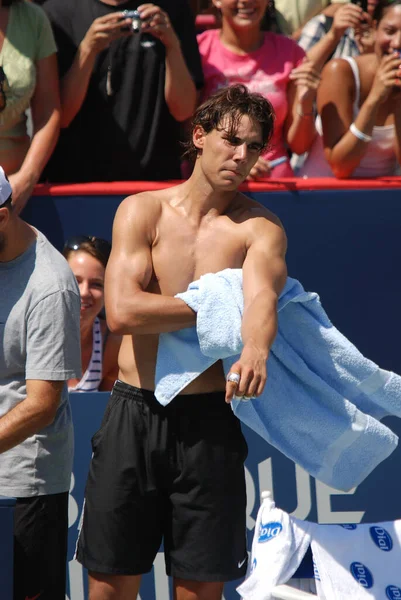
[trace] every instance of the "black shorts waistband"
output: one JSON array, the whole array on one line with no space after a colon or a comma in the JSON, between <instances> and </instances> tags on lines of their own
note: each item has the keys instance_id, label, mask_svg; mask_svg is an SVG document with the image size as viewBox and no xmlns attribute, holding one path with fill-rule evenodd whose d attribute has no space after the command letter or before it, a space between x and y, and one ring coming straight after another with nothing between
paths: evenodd
<instances>
[{"instance_id":1,"label":"black shorts waistband","mask_svg":"<svg viewBox=\"0 0 401 600\"><path fill-rule=\"evenodd\" d=\"M177 395L168 405L164 406L156 399L153 391L133 386L120 380L116 380L113 387L113 392L117 393L119 396L129 400L141 402L146 404L166 410L167 409L185 405L185 408L197 406L204 409L212 407L215 409L221 406L226 410L229 406L225 401L225 391L219 391L206 393L184 394Z\"/></svg>"}]
</instances>

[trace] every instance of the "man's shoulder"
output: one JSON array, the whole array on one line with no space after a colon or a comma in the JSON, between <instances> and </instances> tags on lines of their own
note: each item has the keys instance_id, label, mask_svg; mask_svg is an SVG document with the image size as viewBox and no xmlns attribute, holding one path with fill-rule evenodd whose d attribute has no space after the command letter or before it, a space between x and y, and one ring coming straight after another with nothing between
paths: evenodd
<instances>
[{"instance_id":1,"label":"man's shoulder","mask_svg":"<svg viewBox=\"0 0 401 600\"><path fill-rule=\"evenodd\" d=\"M165 203L170 201L176 195L176 189L180 186L174 185L169 187L156 190L146 191L131 195L125 198L119 206L119 210L130 211L140 211L141 213L152 214L159 213Z\"/></svg>"},{"instance_id":2,"label":"man's shoulder","mask_svg":"<svg viewBox=\"0 0 401 600\"><path fill-rule=\"evenodd\" d=\"M42 284L38 288L42 297L58 292L67 292L78 293L76 280L66 260L62 255L47 239L41 232L38 232L37 239L37 247L35 265L34 278Z\"/></svg>"},{"instance_id":3,"label":"man's shoulder","mask_svg":"<svg viewBox=\"0 0 401 600\"><path fill-rule=\"evenodd\" d=\"M263 205L242 193L239 193L232 207L233 213L237 213L240 217L241 221L245 222L250 226L257 226L261 224L270 224L278 226L283 229L280 219L273 212Z\"/></svg>"},{"instance_id":4,"label":"man's shoulder","mask_svg":"<svg viewBox=\"0 0 401 600\"><path fill-rule=\"evenodd\" d=\"M154 227L162 214L163 206L173 194L167 189L158 190L146 191L131 195L127 197L122 201L117 210L115 224L119 230L126 230L133 227L138 231Z\"/></svg>"},{"instance_id":5,"label":"man's shoulder","mask_svg":"<svg viewBox=\"0 0 401 600\"><path fill-rule=\"evenodd\" d=\"M150 191L146 191L133 194L125 198L121 203L118 210L121 212L129 212L133 211L151 214L160 210L164 190L154 190Z\"/></svg>"}]
</instances>

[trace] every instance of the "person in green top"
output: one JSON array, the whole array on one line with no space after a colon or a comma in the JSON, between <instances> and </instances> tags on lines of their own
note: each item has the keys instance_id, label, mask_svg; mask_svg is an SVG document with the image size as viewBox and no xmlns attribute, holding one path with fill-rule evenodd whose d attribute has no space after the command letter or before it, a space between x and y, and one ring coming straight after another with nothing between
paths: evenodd
<instances>
[{"instance_id":1,"label":"person in green top","mask_svg":"<svg viewBox=\"0 0 401 600\"><path fill-rule=\"evenodd\" d=\"M0 0L0 162L9 178L13 191L13 201L16 211L20 212L26 204L39 177L53 150L59 134L60 111L59 90L56 55L56 46L48 19L41 7L27 0ZM32 121L32 134L29 136L26 110L31 107Z\"/></svg>"}]
</instances>

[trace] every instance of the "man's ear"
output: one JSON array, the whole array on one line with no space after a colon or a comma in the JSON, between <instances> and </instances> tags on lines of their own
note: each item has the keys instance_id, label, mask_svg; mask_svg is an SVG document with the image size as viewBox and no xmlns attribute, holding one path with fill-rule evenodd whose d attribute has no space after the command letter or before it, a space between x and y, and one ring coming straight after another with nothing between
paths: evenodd
<instances>
[{"instance_id":1,"label":"man's ear","mask_svg":"<svg viewBox=\"0 0 401 600\"><path fill-rule=\"evenodd\" d=\"M0 208L0 232L3 232L6 228L8 224L10 217L10 212L8 208L4 207L5 208Z\"/></svg>"},{"instance_id":2,"label":"man's ear","mask_svg":"<svg viewBox=\"0 0 401 600\"><path fill-rule=\"evenodd\" d=\"M221 7L221 1L219 0L212 0L214 6L218 9L222 8Z\"/></svg>"},{"instance_id":3,"label":"man's ear","mask_svg":"<svg viewBox=\"0 0 401 600\"><path fill-rule=\"evenodd\" d=\"M203 149L206 135L204 130L200 125L196 125L193 131L193 143L195 147L199 150Z\"/></svg>"}]
</instances>

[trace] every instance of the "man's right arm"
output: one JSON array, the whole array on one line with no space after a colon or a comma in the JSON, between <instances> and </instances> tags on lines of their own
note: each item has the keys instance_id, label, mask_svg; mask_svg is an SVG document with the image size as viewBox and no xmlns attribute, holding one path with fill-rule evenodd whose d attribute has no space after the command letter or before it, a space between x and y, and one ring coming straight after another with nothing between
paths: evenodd
<instances>
[{"instance_id":1,"label":"man's right arm","mask_svg":"<svg viewBox=\"0 0 401 600\"><path fill-rule=\"evenodd\" d=\"M125 199L118 209L113 226L112 250L106 271L105 286L105 302L108 326L111 331L122 335L133 334L154 334L175 331L193 326L196 322L196 314L181 299L152 293L146 291L153 274L153 268L151 252L152 245L156 237L157 224L162 209L161 205L154 197L139 194Z\"/></svg>"}]
</instances>

